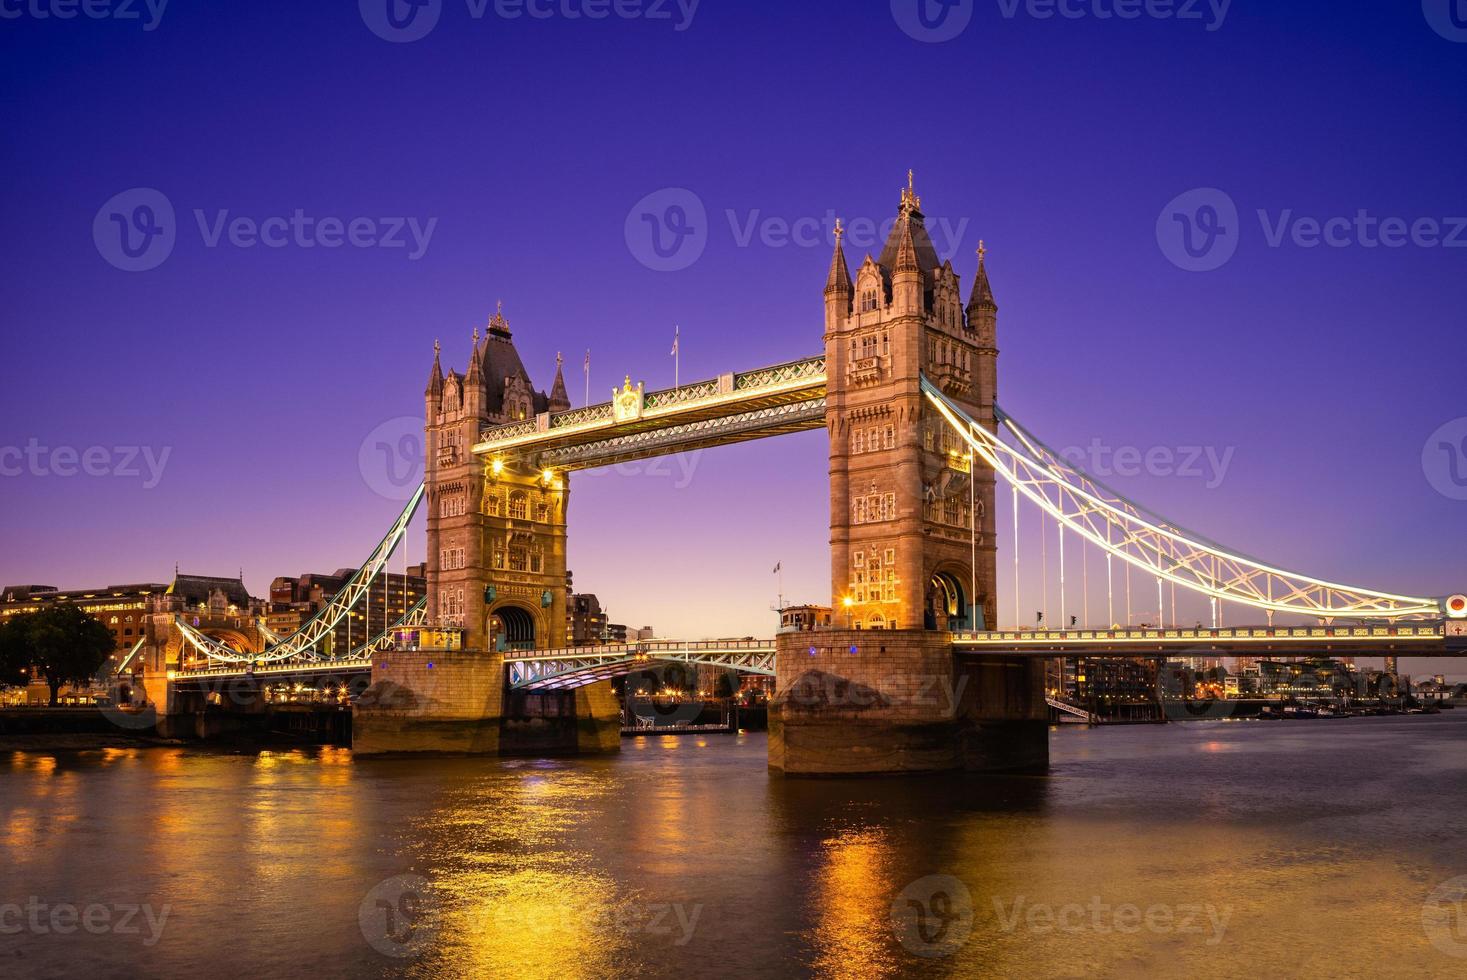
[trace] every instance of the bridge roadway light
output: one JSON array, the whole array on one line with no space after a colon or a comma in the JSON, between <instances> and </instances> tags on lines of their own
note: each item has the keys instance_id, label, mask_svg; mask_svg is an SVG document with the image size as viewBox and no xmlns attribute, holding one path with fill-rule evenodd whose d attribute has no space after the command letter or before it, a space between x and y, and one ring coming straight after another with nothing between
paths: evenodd
<instances>
[{"instance_id":1,"label":"bridge roadway light","mask_svg":"<svg viewBox=\"0 0 1467 980\"><path fill-rule=\"evenodd\" d=\"M495 458L491 463L491 471L493 475L498 476L502 474L504 469L504 463L502 459Z\"/></svg>"}]
</instances>

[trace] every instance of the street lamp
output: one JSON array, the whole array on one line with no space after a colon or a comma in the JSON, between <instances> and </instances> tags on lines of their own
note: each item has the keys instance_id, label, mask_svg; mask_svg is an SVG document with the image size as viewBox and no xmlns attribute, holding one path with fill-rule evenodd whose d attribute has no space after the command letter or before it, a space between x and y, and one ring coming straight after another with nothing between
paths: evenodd
<instances>
[{"instance_id":1,"label":"street lamp","mask_svg":"<svg viewBox=\"0 0 1467 980\"><path fill-rule=\"evenodd\" d=\"M848 595L842 599L842 606L847 610L848 618L848 630L852 625L852 610L854 606L854 599Z\"/></svg>"}]
</instances>

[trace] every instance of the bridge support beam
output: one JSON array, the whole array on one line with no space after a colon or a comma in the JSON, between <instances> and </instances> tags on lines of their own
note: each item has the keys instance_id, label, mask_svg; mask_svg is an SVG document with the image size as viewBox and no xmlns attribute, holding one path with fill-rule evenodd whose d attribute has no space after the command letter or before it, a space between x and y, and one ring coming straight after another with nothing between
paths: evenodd
<instances>
[{"instance_id":1,"label":"bridge support beam","mask_svg":"<svg viewBox=\"0 0 1467 980\"><path fill-rule=\"evenodd\" d=\"M608 681L571 691L530 694L507 692L503 655L491 652L387 652L379 655L373 665L372 684L357 701L353 713L353 752L362 755L430 752L523 756L593 754L620 751L620 711Z\"/></svg>"},{"instance_id":2,"label":"bridge support beam","mask_svg":"<svg viewBox=\"0 0 1467 980\"><path fill-rule=\"evenodd\" d=\"M780 634L778 638L777 696L770 710L769 767L787 776L892 775L961 770L980 772L1041 771L1048 765L1047 707L1044 700L1042 663L1039 659L955 657L949 633L919 630L872 631L839 630Z\"/></svg>"}]
</instances>

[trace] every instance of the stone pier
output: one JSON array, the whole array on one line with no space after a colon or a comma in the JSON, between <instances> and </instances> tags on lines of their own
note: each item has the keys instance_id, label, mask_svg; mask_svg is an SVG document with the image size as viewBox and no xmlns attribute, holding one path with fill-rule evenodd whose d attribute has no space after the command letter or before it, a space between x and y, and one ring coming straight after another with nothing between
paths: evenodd
<instances>
[{"instance_id":1,"label":"stone pier","mask_svg":"<svg viewBox=\"0 0 1467 980\"><path fill-rule=\"evenodd\" d=\"M362 755L429 752L519 756L594 754L620 751L620 713L609 681L571 691L528 694L507 691L502 654L478 651L447 652L392 652L380 654L373 666L372 683L353 708L353 752Z\"/></svg>"},{"instance_id":2,"label":"stone pier","mask_svg":"<svg viewBox=\"0 0 1467 980\"><path fill-rule=\"evenodd\" d=\"M832 630L781 634L777 639L777 694L769 715L769 769L790 776L886 775L961 770L988 772L1043 771L1048 765L1048 730L1041 661L1015 657L977 658L955 656L948 633L922 630Z\"/></svg>"}]
</instances>

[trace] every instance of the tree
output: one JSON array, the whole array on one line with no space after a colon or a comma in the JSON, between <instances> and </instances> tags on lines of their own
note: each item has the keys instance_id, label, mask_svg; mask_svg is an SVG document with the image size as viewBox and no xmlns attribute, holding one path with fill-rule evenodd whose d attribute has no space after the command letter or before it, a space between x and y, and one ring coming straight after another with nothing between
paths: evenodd
<instances>
[{"instance_id":1,"label":"tree","mask_svg":"<svg viewBox=\"0 0 1467 980\"><path fill-rule=\"evenodd\" d=\"M61 685L89 683L115 648L112 634L101 621L70 604L58 604L14 619L9 628L19 630L19 645L24 659L45 678L50 692L50 706L56 706Z\"/></svg>"},{"instance_id":2,"label":"tree","mask_svg":"<svg viewBox=\"0 0 1467 980\"><path fill-rule=\"evenodd\" d=\"M728 672L720 672L715 682L713 692L715 698L722 699L728 699L733 697L735 692L735 686Z\"/></svg>"},{"instance_id":3,"label":"tree","mask_svg":"<svg viewBox=\"0 0 1467 980\"><path fill-rule=\"evenodd\" d=\"M29 656L26 648L25 637L27 616L16 616L0 622L0 686L24 686L28 681Z\"/></svg>"}]
</instances>

